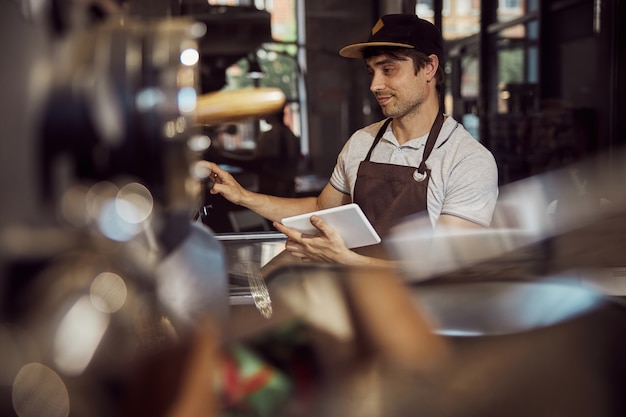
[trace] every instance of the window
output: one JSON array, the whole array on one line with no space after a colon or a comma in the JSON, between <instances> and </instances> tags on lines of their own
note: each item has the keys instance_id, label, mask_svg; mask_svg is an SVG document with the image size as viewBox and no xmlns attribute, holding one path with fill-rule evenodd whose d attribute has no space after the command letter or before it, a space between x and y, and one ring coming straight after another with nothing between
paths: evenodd
<instances>
[{"instance_id":1,"label":"window","mask_svg":"<svg viewBox=\"0 0 626 417\"><path fill-rule=\"evenodd\" d=\"M509 21L522 16L524 13L524 11L520 0L499 0L498 4L497 15L498 21L503 22Z\"/></svg>"},{"instance_id":2,"label":"window","mask_svg":"<svg viewBox=\"0 0 626 417\"><path fill-rule=\"evenodd\" d=\"M499 0L499 8L511 9L515 9L520 8L520 0Z\"/></svg>"},{"instance_id":3,"label":"window","mask_svg":"<svg viewBox=\"0 0 626 417\"><path fill-rule=\"evenodd\" d=\"M464 38L478 33L480 29L480 0L456 0L455 2L444 4L444 12L442 17L443 33L444 39L449 40Z\"/></svg>"},{"instance_id":4,"label":"window","mask_svg":"<svg viewBox=\"0 0 626 417\"><path fill-rule=\"evenodd\" d=\"M416 0L416 14L421 18L432 22L434 15L432 0Z\"/></svg>"},{"instance_id":5,"label":"window","mask_svg":"<svg viewBox=\"0 0 626 417\"><path fill-rule=\"evenodd\" d=\"M469 14L472 8L472 0L457 0L456 3L456 14L461 15Z\"/></svg>"},{"instance_id":6,"label":"window","mask_svg":"<svg viewBox=\"0 0 626 417\"><path fill-rule=\"evenodd\" d=\"M295 0L256 0L254 3L257 8L264 9L271 14L271 22L272 38L275 42L265 43L256 51L252 52L227 69L227 88L232 89L245 88L254 86L263 87L272 87L281 89L287 98L286 116L288 125L297 136L302 136L301 121L301 115L304 104L300 102L298 83L299 71L298 60L296 5ZM244 148L254 147L257 133L264 126L262 121L248 121L238 124L242 135L241 143ZM262 72L253 76L250 72L251 65L258 64ZM250 127L250 123L256 123L260 126ZM235 3L244 4L243 0ZM226 2L231 4L233 0Z\"/></svg>"}]
</instances>

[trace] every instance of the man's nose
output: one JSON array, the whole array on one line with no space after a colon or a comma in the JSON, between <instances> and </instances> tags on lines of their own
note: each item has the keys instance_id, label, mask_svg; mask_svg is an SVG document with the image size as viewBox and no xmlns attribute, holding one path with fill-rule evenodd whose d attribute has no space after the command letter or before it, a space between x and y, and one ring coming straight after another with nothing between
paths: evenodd
<instances>
[{"instance_id":1,"label":"man's nose","mask_svg":"<svg viewBox=\"0 0 626 417\"><path fill-rule=\"evenodd\" d=\"M371 78L370 89L373 93L380 91L384 89L384 82L382 81L382 77L378 76L374 73Z\"/></svg>"}]
</instances>

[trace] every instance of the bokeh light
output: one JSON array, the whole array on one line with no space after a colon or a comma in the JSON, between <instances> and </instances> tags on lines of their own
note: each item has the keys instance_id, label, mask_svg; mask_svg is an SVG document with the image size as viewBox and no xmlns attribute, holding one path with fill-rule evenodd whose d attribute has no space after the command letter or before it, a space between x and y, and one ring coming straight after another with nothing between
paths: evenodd
<instances>
[{"instance_id":1,"label":"bokeh light","mask_svg":"<svg viewBox=\"0 0 626 417\"><path fill-rule=\"evenodd\" d=\"M59 370L68 375L80 375L89 364L109 324L110 316L96 309L93 305L89 296L82 296L69 310L61 322L55 335L53 351L54 361Z\"/></svg>"},{"instance_id":2,"label":"bokeh light","mask_svg":"<svg viewBox=\"0 0 626 417\"><path fill-rule=\"evenodd\" d=\"M180 55L180 61L183 65L190 66L196 65L199 61L199 53L197 49L192 48L188 48L184 50L183 50Z\"/></svg>"},{"instance_id":3,"label":"bokeh light","mask_svg":"<svg viewBox=\"0 0 626 417\"><path fill-rule=\"evenodd\" d=\"M114 313L120 310L126 301L128 291L124 280L117 274L110 272L103 272L96 277L92 283L90 289L90 296L93 306L100 311L107 313Z\"/></svg>"},{"instance_id":4,"label":"bokeh light","mask_svg":"<svg viewBox=\"0 0 626 417\"><path fill-rule=\"evenodd\" d=\"M19 417L68 417L70 410L70 404L68 391L63 381L59 375L51 369L39 363L29 363L21 368L13 382L12 397L13 408Z\"/></svg>"}]
</instances>

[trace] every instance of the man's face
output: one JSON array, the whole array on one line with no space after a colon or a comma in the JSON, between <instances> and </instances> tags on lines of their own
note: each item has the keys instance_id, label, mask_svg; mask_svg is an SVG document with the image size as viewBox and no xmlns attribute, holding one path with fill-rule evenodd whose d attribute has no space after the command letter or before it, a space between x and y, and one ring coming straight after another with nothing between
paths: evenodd
<instances>
[{"instance_id":1,"label":"man's face","mask_svg":"<svg viewBox=\"0 0 626 417\"><path fill-rule=\"evenodd\" d=\"M371 76L370 90L375 95L385 117L400 118L410 114L417 113L427 94L426 86L427 82L421 69L416 75L413 62L410 58L399 60L386 55L370 57L366 61L367 69Z\"/></svg>"}]
</instances>

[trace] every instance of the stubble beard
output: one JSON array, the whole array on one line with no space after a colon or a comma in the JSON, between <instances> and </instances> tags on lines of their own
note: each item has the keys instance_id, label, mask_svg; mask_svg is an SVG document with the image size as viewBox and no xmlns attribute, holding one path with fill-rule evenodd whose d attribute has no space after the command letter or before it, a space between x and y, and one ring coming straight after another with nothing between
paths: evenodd
<instances>
[{"instance_id":1,"label":"stubble beard","mask_svg":"<svg viewBox=\"0 0 626 417\"><path fill-rule=\"evenodd\" d=\"M405 103L398 103L396 102L384 107L381 107L381 110L385 117L398 119L413 115L419 115L423 100L416 96L412 101ZM395 102L397 99L397 97L394 93L393 98Z\"/></svg>"}]
</instances>

